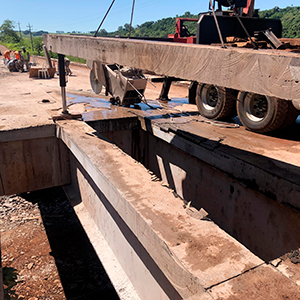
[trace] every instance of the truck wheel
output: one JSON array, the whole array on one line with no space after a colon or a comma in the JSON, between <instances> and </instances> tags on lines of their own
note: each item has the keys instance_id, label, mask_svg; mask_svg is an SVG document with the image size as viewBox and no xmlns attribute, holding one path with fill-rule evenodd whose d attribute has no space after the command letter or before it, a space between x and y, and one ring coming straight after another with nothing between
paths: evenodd
<instances>
[{"instance_id":1,"label":"truck wheel","mask_svg":"<svg viewBox=\"0 0 300 300\"><path fill-rule=\"evenodd\" d=\"M224 119L228 117L232 117L236 115L235 105L237 93L235 90L230 89L214 85L206 84L199 84L197 89L196 102L198 109L201 115L207 118L219 120Z\"/></svg>"},{"instance_id":2,"label":"truck wheel","mask_svg":"<svg viewBox=\"0 0 300 300\"><path fill-rule=\"evenodd\" d=\"M282 99L256 94L254 93L240 92L238 96L237 106L237 110L239 118L242 124L248 129L255 132L262 133L273 131L279 128L283 123L287 116L288 112L288 102Z\"/></svg>"},{"instance_id":3,"label":"truck wheel","mask_svg":"<svg viewBox=\"0 0 300 300\"><path fill-rule=\"evenodd\" d=\"M293 106L292 101L286 101L288 105L288 111L285 119L282 124L278 129L283 129L288 127L292 125L296 120L300 113L300 111Z\"/></svg>"}]
</instances>

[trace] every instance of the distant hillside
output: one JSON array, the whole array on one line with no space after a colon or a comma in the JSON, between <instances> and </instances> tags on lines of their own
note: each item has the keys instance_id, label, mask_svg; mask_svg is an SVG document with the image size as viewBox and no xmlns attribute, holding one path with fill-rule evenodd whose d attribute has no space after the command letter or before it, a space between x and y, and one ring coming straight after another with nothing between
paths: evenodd
<instances>
[{"instance_id":1,"label":"distant hillside","mask_svg":"<svg viewBox=\"0 0 300 300\"><path fill-rule=\"evenodd\" d=\"M131 34L132 37L166 37L170 34L175 33L175 17L167 17L169 18L164 18L160 20L154 21L149 21L137 26L132 29ZM118 30L114 32L108 32L104 29L100 30L98 36L113 36L118 35L123 36L127 36L129 32L130 25L126 23L124 26L119 26ZM196 23L189 23L188 27L191 34L196 34ZM198 15L193 15L189 12L187 12L181 16L176 16L179 17L194 18L198 18ZM93 34L95 32L89 32Z\"/></svg>"},{"instance_id":2,"label":"distant hillside","mask_svg":"<svg viewBox=\"0 0 300 300\"><path fill-rule=\"evenodd\" d=\"M273 9L261 11L259 13L260 18L270 18L281 19L283 27L283 37L295 38L296 37L300 38L300 6L296 7L288 7L284 8L274 7ZM132 29L131 36L136 37L166 37L170 34L175 33L175 17L170 17L155 21L149 21L137 26ZM123 36L127 36L129 32L129 24L125 24L124 26L120 26L117 31L112 32L108 32L104 29L100 30L98 34L100 36L113 36L118 35ZM196 23L188 23L188 28L191 34L196 34ZM185 14L179 17L196 18L199 16L194 15L187 11ZM94 35L95 31L94 31L89 32Z\"/></svg>"},{"instance_id":3,"label":"distant hillside","mask_svg":"<svg viewBox=\"0 0 300 300\"><path fill-rule=\"evenodd\" d=\"M262 18L270 18L281 19L283 27L283 37L292 38L300 38L300 6L296 7L289 7L283 8L275 7L272 9L259 12L259 16Z\"/></svg>"}]
</instances>

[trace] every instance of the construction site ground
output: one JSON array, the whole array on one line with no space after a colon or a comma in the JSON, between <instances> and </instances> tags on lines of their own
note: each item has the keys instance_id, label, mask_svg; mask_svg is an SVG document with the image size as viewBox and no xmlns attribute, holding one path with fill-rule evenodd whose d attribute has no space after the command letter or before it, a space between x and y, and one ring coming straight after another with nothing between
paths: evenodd
<instances>
[{"instance_id":1,"label":"construction site ground","mask_svg":"<svg viewBox=\"0 0 300 300\"><path fill-rule=\"evenodd\" d=\"M26 300L47 299L119 299L107 275L78 220L62 188L52 188L52 189L18 195L11 195L0 197L0 225L2 260L2 265L5 279L4 286L6 299L22 299ZM55 114L61 111L61 97L58 76L52 79L30 79L27 72L21 73L11 73L3 63L3 56L0 57L0 130L10 130L42 125L52 122L51 114ZM109 98L102 95L98 97L92 92L89 81L89 69L83 65L71 65L73 74L69 79L67 90L68 94L75 94L82 100L69 107L69 112L88 112L87 103L80 98L91 97L105 99L106 103L103 107L110 106ZM186 96L186 89L176 88L173 95ZM39 67L45 66L45 60L41 58L36 58ZM2 54L6 48L0 45L0 50ZM153 97L157 97L159 92L155 91Z\"/></svg>"},{"instance_id":2,"label":"construction site ground","mask_svg":"<svg viewBox=\"0 0 300 300\"><path fill-rule=\"evenodd\" d=\"M10 283L14 285L11 291L17 297L12 299L119 299L103 269L65 195L63 189L59 187L41 191L22 194L4 196L0 198L1 247L2 257L2 266L5 272L17 275ZM51 115L61 113L61 97L58 76L51 79L45 79L29 78L28 73L10 73L4 65L0 55L0 130L10 130L42 125L53 122ZM269 157L296 167L300 167L300 138L299 134L300 122L298 121L289 129L273 134L261 135L247 131L244 127L226 126L200 121L188 124L192 133L196 132L205 138L220 141L231 146ZM92 119L97 117L97 112L115 111L120 114L128 109L132 112L135 108L118 108L111 105L103 90L100 95L95 95L92 91L89 80L89 70L85 65L71 64L73 75L68 77L67 91L68 103L70 112L86 114L86 118ZM174 83L170 92L171 102L163 104L166 109L171 109L174 113L183 111L196 112L196 106L188 104L186 97L188 92L186 83ZM145 95L151 105L160 105L156 100L160 92L161 83L155 88L148 83ZM136 113L152 115L151 109L144 104L138 109ZM40 58L36 58L40 66L45 65L45 61ZM231 124L239 124L238 118ZM9 285L4 286L8 289Z\"/></svg>"}]
</instances>

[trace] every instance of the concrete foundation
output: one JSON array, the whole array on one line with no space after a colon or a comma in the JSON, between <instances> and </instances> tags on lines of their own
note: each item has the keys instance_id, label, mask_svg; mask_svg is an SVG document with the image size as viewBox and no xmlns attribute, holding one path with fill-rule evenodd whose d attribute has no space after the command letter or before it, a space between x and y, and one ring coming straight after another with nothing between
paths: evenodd
<instances>
[{"instance_id":1,"label":"concrete foundation","mask_svg":"<svg viewBox=\"0 0 300 300\"><path fill-rule=\"evenodd\" d=\"M299 187L300 147L297 138L282 141L271 136L260 136L244 130L218 127L204 122L188 110L183 114L183 107L176 108L176 112L166 109L108 108L108 101L91 119L53 122L42 105L48 105L57 111L59 107L58 99L47 104L41 100L50 98L51 93L38 93L34 106L30 101L33 97L30 93L36 90L24 83L24 101L19 102L19 96L15 94L16 107L2 103L0 134L0 154L1 194L11 194L45 188L56 185L63 185L80 220L109 275L121 299L198 299L203 300L238 299L300 299L300 269L287 258L277 257L291 250L299 248ZM200 207L210 214L203 218L199 212ZM12 80L7 80L7 84L13 86ZM19 128L13 124L18 119Z\"/></svg>"},{"instance_id":2,"label":"concrete foundation","mask_svg":"<svg viewBox=\"0 0 300 300\"><path fill-rule=\"evenodd\" d=\"M70 176L68 156L68 152L65 146L55 136L55 125L51 126L47 126L22 130L16 130L12 132L1 132L0 143L0 195L8 195L18 193L27 192L70 183Z\"/></svg>"}]
</instances>

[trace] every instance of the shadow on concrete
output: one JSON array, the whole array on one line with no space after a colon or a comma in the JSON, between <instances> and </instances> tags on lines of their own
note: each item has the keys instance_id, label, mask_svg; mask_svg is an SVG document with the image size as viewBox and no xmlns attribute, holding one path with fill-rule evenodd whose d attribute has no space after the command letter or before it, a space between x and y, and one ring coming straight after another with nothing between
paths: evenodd
<instances>
[{"instance_id":1,"label":"shadow on concrete","mask_svg":"<svg viewBox=\"0 0 300 300\"><path fill-rule=\"evenodd\" d=\"M102 203L105 208L105 210L110 216L120 231L122 235L126 240L132 249L143 263L145 267L151 274L157 283L168 297L169 299L176 300L183 299L178 293L165 275L161 270L138 239L115 209L90 176L77 160L77 167L79 171L84 177L84 178ZM73 205L81 202L81 198L79 186L77 179L73 176L72 179L72 187L73 193L77 188L77 194L72 196L71 201ZM71 170L73 174L78 173L74 170ZM119 235L114 231L115 238ZM111 297L106 299L112 299ZM74 167L75 163L72 164ZM72 158L75 160L77 158Z\"/></svg>"},{"instance_id":2,"label":"shadow on concrete","mask_svg":"<svg viewBox=\"0 0 300 300\"><path fill-rule=\"evenodd\" d=\"M300 247L300 220L299 209L290 203L284 203L284 199L278 199L278 193L285 194L293 194L293 189L300 190L300 168L296 166L248 151L235 148L190 133L167 125L160 126L162 132L173 131L177 135L168 143L153 136L151 120L147 118L146 123L147 132L140 130L140 137L133 139L132 143L139 143L141 157L134 157L161 178L165 178L170 187L184 199L185 203L191 201L191 205L198 209L203 208L209 212L210 218L224 230L265 261L271 260ZM196 157L193 145L203 147L203 151L217 166L213 166L206 162ZM260 170L271 174L269 186L264 190L257 176ZM299 139L299 124L296 123L284 132L290 132L289 138L294 141ZM254 176L247 179L235 177L232 172L234 168L240 168L241 172L251 173L255 169ZM279 177L291 183L289 187L281 186L282 192L276 185ZM228 165L226 173L222 169L223 163ZM283 132L274 133L274 137L279 137ZM122 148L117 139L112 141ZM248 164L248 169L244 170L244 163ZM130 156L134 155L130 151L126 151ZM160 118L156 115L153 119ZM161 114L161 118L167 118Z\"/></svg>"},{"instance_id":3,"label":"shadow on concrete","mask_svg":"<svg viewBox=\"0 0 300 300\"><path fill-rule=\"evenodd\" d=\"M68 300L84 300L105 299L118 300L119 298L110 281L84 230L81 225L69 201L61 187L48 189L29 193L22 194L23 198L33 203L38 203L46 233L52 250L51 255L54 257L65 295Z\"/></svg>"},{"instance_id":4,"label":"shadow on concrete","mask_svg":"<svg viewBox=\"0 0 300 300\"><path fill-rule=\"evenodd\" d=\"M210 218L224 230L265 261L269 261L300 247L300 220L299 209L290 209L291 203L279 204L284 199L278 199L275 186L268 190L264 190L254 174L252 179L235 178L229 167L225 172L193 156L193 150L187 147L187 153L180 150L174 146L182 143L182 138L196 141L198 137L189 135L177 129L175 138L170 142L172 146L152 136L153 141L148 144L157 144L152 154L152 165L148 167L161 177L162 164L157 163L158 156L163 163L163 171L170 187L183 197L185 201L190 202L197 209L203 208L209 212ZM253 168L257 168L256 174L261 171L266 171L274 176L274 184L278 183L277 176L287 180L295 184L294 189L299 189L300 183L300 168L271 158L227 146L214 141L199 139L212 153L221 146L222 158L225 164L230 156L241 161L240 168L243 168L244 161L253 164ZM232 161L232 168L238 168L234 161ZM292 193L289 186L286 192ZM269 184L273 183L271 177ZM252 172L250 167L247 172ZM215 153L216 157L221 153Z\"/></svg>"},{"instance_id":5,"label":"shadow on concrete","mask_svg":"<svg viewBox=\"0 0 300 300\"><path fill-rule=\"evenodd\" d=\"M300 141L300 116L299 116L294 124L289 127L282 130L276 131L268 134L268 136L271 136L279 139L286 140L296 141Z\"/></svg>"}]
</instances>

